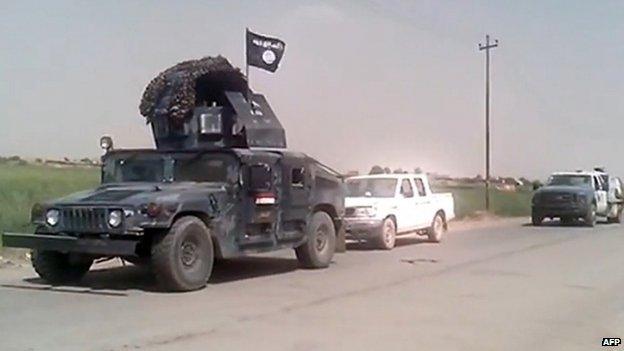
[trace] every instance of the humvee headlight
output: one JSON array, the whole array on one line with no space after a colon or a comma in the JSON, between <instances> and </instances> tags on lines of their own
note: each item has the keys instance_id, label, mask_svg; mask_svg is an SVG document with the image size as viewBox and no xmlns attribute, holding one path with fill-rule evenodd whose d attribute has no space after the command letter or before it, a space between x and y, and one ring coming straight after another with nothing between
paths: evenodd
<instances>
[{"instance_id":1,"label":"humvee headlight","mask_svg":"<svg viewBox=\"0 0 624 351\"><path fill-rule=\"evenodd\" d=\"M60 216L60 212L58 210L54 209L51 209L46 212L46 223L51 226L54 226L58 224Z\"/></svg>"},{"instance_id":2,"label":"humvee headlight","mask_svg":"<svg viewBox=\"0 0 624 351\"><path fill-rule=\"evenodd\" d=\"M114 210L109 213L108 223L111 227L115 228L120 226L122 222L123 215L122 211L118 210Z\"/></svg>"}]
</instances>

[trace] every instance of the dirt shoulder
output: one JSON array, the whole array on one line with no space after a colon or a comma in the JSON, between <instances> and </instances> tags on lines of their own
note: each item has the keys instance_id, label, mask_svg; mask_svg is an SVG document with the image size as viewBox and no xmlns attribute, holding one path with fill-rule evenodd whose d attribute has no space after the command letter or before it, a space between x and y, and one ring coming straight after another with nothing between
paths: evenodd
<instances>
[{"instance_id":1,"label":"dirt shoulder","mask_svg":"<svg viewBox=\"0 0 624 351\"><path fill-rule=\"evenodd\" d=\"M0 269L6 268L19 267L30 264L30 254L29 250L25 249L19 249L0 247Z\"/></svg>"},{"instance_id":2,"label":"dirt shoulder","mask_svg":"<svg viewBox=\"0 0 624 351\"><path fill-rule=\"evenodd\" d=\"M469 217L465 217L461 219L454 220L449 223L449 231L462 231L483 228L501 227L519 223L528 222L530 221L528 217L502 217L490 214L478 213Z\"/></svg>"}]
</instances>

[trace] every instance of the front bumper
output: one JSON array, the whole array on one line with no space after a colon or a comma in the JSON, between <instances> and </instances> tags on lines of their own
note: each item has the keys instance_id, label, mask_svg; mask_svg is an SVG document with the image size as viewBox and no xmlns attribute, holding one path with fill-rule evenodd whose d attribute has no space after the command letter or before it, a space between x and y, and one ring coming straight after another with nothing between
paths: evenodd
<instances>
[{"instance_id":1,"label":"front bumper","mask_svg":"<svg viewBox=\"0 0 624 351\"><path fill-rule=\"evenodd\" d=\"M556 205L540 204L536 204L532 206L532 210L534 214L539 214L540 216L547 217L573 216L582 217L586 215L589 210L587 205L582 205L570 204Z\"/></svg>"},{"instance_id":2,"label":"front bumper","mask_svg":"<svg viewBox=\"0 0 624 351\"><path fill-rule=\"evenodd\" d=\"M365 239L369 237L379 231L382 225L383 220L379 219L371 218L356 218L354 217L350 218L346 217L344 221L346 233L346 237L349 239Z\"/></svg>"},{"instance_id":3,"label":"front bumper","mask_svg":"<svg viewBox=\"0 0 624 351\"><path fill-rule=\"evenodd\" d=\"M51 251L55 251L67 253L72 252L97 255L110 256L136 256L136 252L137 240L101 238L80 238L62 235L38 234L4 233L2 237L2 242L5 247L24 248Z\"/></svg>"}]
</instances>

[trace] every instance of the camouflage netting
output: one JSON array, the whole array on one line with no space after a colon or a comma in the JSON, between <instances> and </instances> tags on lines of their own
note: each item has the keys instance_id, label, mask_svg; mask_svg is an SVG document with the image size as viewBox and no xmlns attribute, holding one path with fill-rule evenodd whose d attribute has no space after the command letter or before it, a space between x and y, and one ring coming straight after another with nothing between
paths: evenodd
<instances>
[{"instance_id":1,"label":"camouflage netting","mask_svg":"<svg viewBox=\"0 0 624 351\"><path fill-rule=\"evenodd\" d=\"M224 102L224 91L239 91L247 95L247 80L240 70L231 65L227 59L221 56L209 57L181 62L161 73L148 84L143 94L139 108L141 114L149 120L156 116L166 115L171 122L181 122L192 115L192 111L196 106L205 105L210 106L213 102L221 106Z\"/></svg>"}]
</instances>

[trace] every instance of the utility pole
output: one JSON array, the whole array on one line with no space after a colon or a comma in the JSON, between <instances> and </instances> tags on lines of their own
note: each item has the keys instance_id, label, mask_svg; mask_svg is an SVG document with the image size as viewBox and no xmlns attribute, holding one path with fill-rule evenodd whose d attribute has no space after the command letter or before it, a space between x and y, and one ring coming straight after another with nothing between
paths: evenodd
<instances>
[{"instance_id":1,"label":"utility pole","mask_svg":"<svg viewBox=\"0 0 624 351\"><path fill-rule=\"evenodd\" d=\"M498 45L498 41L496 38L492 44L490 41L490 36L486 34L486 40L485 45L479 43L479 51L485 50L486 54L486 63L485 96L485 126L486 130L485 139L486 148L485 153L486 166L485 185L485 203L486 211L490 211L490 198L489 194L490 182L490 118L489 114L490 106L490 79L489 75L490 57L490 49L496 48Z\"/></svg>"}]
</instances>

